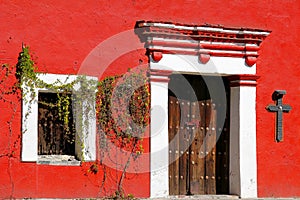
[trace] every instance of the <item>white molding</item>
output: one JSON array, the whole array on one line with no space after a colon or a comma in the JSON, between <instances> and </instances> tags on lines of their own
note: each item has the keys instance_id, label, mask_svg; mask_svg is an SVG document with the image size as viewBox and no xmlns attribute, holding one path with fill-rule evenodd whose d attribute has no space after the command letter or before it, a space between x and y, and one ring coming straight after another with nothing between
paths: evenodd
<instances>
[{"instance_id":1,"label":"white molding","mask_svg":"<svg viewBox=\"0 0 300 200\"><path fill-rule=\"evenodd\" d=\"M247 86L238 86L231 89L231 107L230 140L230 175L229 179L230 193L238 195L243 198L253 198L257 197L257 179L256 144L256 112L255 108L256 96L256 88ZM198 61L198 56L186 55L163 54L162 59L158 62L153 61L150 56L150 69L163 70L170 70L174 73L196 74L221 76L232 75L239 75L243 74L256 75L256 64L249 68L245 63L244 58L220 57L211 57L207 64L203 64ZM155 115L151 112L151 171L150 198L156 198L167 197L169 188L168 180L167 166L163 167L168 161L167 148L164 146L168 145L168 133L167 124L162 124L162 118ZM162 113L168 113L168 106L166 102L168 95L167 85L162 78L162 82L151 82L151 110L159 105ZM157 127L161 127L158 138L152 131L157 129ZM168 123L168 115L164 115L164 121ZM157 166L161 167L158 174L157 170Z\"/></svg>"},{"instance_id":2,"label":"white molding","mask_svg":"<svg viewBox=\"0 0 300 200\"><path fill-rule=\"evenodd\" d=\"M217 32L221 33L238 34L248 34L262 36L266 36L270 34L268 31L259 30L251 29L241 30L243 29L230 28L218 27L198 26L194 26L178 25L170 23L150 22L144 22L143 24L144 26L153 27L163 28L174 29L192 31L196 31Z\"/></svg>"},{"instance_id":3,"label":"white molding","mask_svg":"<svg viewBox=\"0 0 300 200\"><path fill-rule=\"evenodd\" d=\"M230 185L230 194L236 194L243 198L257 198L257 171L256 148L256 87L242 86L240 87L231 87L230 120L230 157L229 161L230 169L229 175Z\"/></svg>"},{"instance_id":4,"label":"white molding","mask_svg":"<svg viewBox=\"0 0 300 200\"><path fill-rule=\"evenodd\" d=\"M168 115L168 82L157 82L151 81L151 135L150 150L151 148L150 165L151 174L150 177L151 182L150 185L150 197L156 198L157 197L164 197L169 195L168 168L169 161L168 158L168 133Z\"/></svg>"},{"instance_id":5,"label":"white molding","mask_svg":"<svg viewBox=\"0 0 300 200\"><path fill-rule=\"evenodd\" d=\"M219 57L229 57L244 58L246 62L249 66L253 66L256 62L259 55L260 44L270 33L270 31L247 28L241 28L225 27L218 25L214 25L206 24L198 26L196 25L180 24L176 23L148 21L138 21L135 27L140 27L135 31L140 37L141 41L143 41L150 54L153 52L160 52L166 54L179 54L198 55L203 62L207 62L208 56Z\"/></svg>"},{"instance_id":6,"label":"white molding","mask_svg":"<svg viewBox=\"0 0 300 200\"><path fill-rule=\"evenodd\" d=\"M34 88L34 95L30 92L23 94L22 109L22 147L21 160L25 162L36 162L38 159L38 95L38 91L49 91L49 88ZM88 129L87 135L82 136L77 131L76 135L75 148L76 153L81 160L92 161L96 159L96 121L95 112L91 111L89 114L89 127L85 127ZM38 78L42 80L46 83L51 84L55 83L57 80L63 84L70 83L79 77L76 75L46 74L38 74ZM97 77L93 77L87 76L87 80L93 80L97 81L99 79ZM33 101L30 103L25 100L31 99L29 95L33 95L34 97ZM80 86L78 82L78 84L74 85L74 91L77 91ZM88 102L83 102L84 105ZM84 110L83 109L75 109L78 110ZM25 88L25 85L21 86Z\"/></svg>"},{"instance_id":7,"label":"white molding","mask_svg":"<svg viewBox=\"0 0 300 200\"><path fill-rule=\"evenodd\" d=\"M189 55L167 54L163 54L162 59L158 62L154 62L151 58L150 69L167 70L171 70L177 73L197 73L213 75L222 75L245 74L256 74L256 65L249 67L245 64L245 60L241 58L221 57L211 57L209 61L205 64L203 64L199 61L198 56Z\"/></svg>"}]
</instances>

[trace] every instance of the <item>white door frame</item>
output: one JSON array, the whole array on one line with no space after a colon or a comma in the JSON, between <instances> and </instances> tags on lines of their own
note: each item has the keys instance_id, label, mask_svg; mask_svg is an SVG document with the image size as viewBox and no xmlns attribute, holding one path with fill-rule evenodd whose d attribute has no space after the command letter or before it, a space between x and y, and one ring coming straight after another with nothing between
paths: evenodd
<instances>
[{"instance_id":1,"label":"white door frame","mask_svg":"<svg viewBox=\"0 0 300 200\"><path fill-rule=\"evenodd\" d=\"M208 63L204 64L200 63L197 56L177 55L164 54L160 61L156 62L151 57L150 66L151 74L150 78L151 88L151 142L150 146L151 152L151 156L150 160L151 166L150 198L165 197L169 196L169 180L168 167L169 163L168 156L169 151L168 128L168 76L173 73L183 73L222 76L229 76L231 89L230 92L230 130L229 183L230 193L245 198L253 198L257 197L257 172L256 149L256 82L257 76L255 75L256 69L255 65L250 68L245 65L244 59L240 58L216 57L212 57Z\"/></svg>"},{"instance_id":2,"label":"white door frame","mask_svg":"<svg viewBox=\"0 0 300 200\"><path fill-rule=\"evenodd\" d=\"M151 99L151 115L150 134L151 138L150 145L151 154L150 163L150 182L150 197L154 198L161 197L165 197L169 195L168 156L169 146L168 135L168 76L173 73L182 73L221 76L229 76L230 84L230 138L229 145L230 149L229 168L229 192L244 198L253 198L257 197L257 172L256 149L256 81L258 77L256 75L256 62L259 55L260 45L263 40L270 34L270 31L246 28L234 28L206 24L200 26L166 22L138 21L136 24L136 32L144 43L149 55L150 71Z\"/></svg>"}]
</instances>

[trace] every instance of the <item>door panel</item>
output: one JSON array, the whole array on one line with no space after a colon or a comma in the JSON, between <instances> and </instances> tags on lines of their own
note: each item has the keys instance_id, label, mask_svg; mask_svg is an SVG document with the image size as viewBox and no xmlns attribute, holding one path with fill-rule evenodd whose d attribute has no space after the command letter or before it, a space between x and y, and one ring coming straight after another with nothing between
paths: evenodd
<instances>
[{"instance_id":1,"label":"door panel","mask_svg":"<svg viewBox=\"0 0 300 200\"><path fill-rule=\"evenodd\" d=\"M169 161L173 163L169 166L169 186L170 190L169 191L171 195L179 194L179 178L178 180L179 174L179 153L178 155L179 147L179 138L177 132L179 131L180 119L180 110L179 103L176 97L170 96L169 99L169 116L170 114L169 121Z\"/></svg>"},{"instance_id":2,"label":"door panel","mask_svg":"<svg viewBox=\"0 0 300 200\"><path fill-rule=\"evenodd\" d=\"M179 137L179 151L178 153L180 157L179 160L179 186L180 190L178 194L183 195L187 194L187 190L188 184L187 186L188 178L188 160L189 134L189 129L188 131L186 126L185 128L185 123L188 122L190 113L190 109L189 104L191 103L185 100L178 100L180 105L180 118L181 124L180 122Z\"/></svg>"},{"instance_id":3,"label":"door panel","mask_svg":"<svg viewBox=\"0 0 300 200\"><path fill-rule=\"evenodd\" d=\"M197 76L184 76L192 86L193 91L181 88L183 82L177 76L172 83L172 77L170 83L173 91L169 93L169 158L170 162L169 169L169 188L170 195L208 194L228 194L228 152L229 154L228 141L229 137L228 132L228 114L225 122L225 126L217 124L220 113L218 113L218 103L210 98L208 90L203 80ZM192 92L196 93L196 99L189 96Z\"/></svg>"},{"instance_id":4,"label":"door panel","mask_svg":"<svg viewBox=\"0 0 300 200\"><path fill-rule=\"evenodd\" d=\"M205 174L205 158L204 154L205 150L205 142L204 144L205 131L203 127L205 127L205 120L203 120L205 117L205 106L200 106L206 102L204 101L200 101L198 102L193 102L191 108L191 112L192 120L196 125L193 132L194 136L193 142L191 144L191 166L190 170L191 174L190 178L191 178L190 184L191 184L190 188L192 194L204 194L205 192L205 184L204 180Z\"/></svg>"},{"instance_id":5,"label":"door panel","mask_svg":"<svg viewBox=\"0 0 300 200\"><path fill-rule=\"evenodd\" d=\"M207 99L205 107L205 123L206 127L205 148L206 148L205 155L205 163L206 167L205 174L205 184L206 194L216 194L215 167L216 162L215 155L216 134L216 112L213 107L212 105L212 101Z\"/></svg>"}]
</instances>

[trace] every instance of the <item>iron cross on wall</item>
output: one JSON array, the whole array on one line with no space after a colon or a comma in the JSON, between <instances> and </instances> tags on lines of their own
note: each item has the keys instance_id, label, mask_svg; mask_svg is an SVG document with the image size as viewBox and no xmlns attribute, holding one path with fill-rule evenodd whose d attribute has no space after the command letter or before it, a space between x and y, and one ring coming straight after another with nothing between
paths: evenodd
<instances>
[{"instance_id":1,"label":"iron cross on wall","mask_svg":"<svg viewBox=\"0 0 300 200\"><path fill-rule=\"evenodd\" d=\"M284 112L287 113L291 110L291 106L282 104L282 99L284 94L285 96L286 92L285 90L275 90L272 95L272 100L275 101L276 101L276 105L269 105L265 108L270 112L276 112L276 141L279 142L283 141L283 114Z\"/></svg>"}]
</instances>

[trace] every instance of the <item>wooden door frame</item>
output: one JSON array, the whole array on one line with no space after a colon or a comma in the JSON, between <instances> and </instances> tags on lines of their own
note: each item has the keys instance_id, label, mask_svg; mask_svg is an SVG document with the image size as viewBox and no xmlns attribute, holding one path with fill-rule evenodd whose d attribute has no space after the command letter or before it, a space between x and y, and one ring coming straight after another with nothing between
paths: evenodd
<instances>
[{"instance_id":1,"label":"wooden door frame","mask_svg":"<svg viewBox=\"0 0 300 200\"><path fill-rule=\"evenodd\" d=\"M219 57L211 57L208 63L204 64L198 61L198 57L189 55L163 54L159 63L150 56L151 110L151 122L150 126L151 134L151 140L150 147L151 151L150 162L150 198L165 197L169 196L168 153L168 87L169 75L173 73L181 73L222 76L228 76L230 83L230 136L229 177L229 193L245 198L253 198L257 197L257 171L256 148L256 87L257 81L256 70L256 66L248 67L243 58Z\"/></svg>"}]
</instances>

